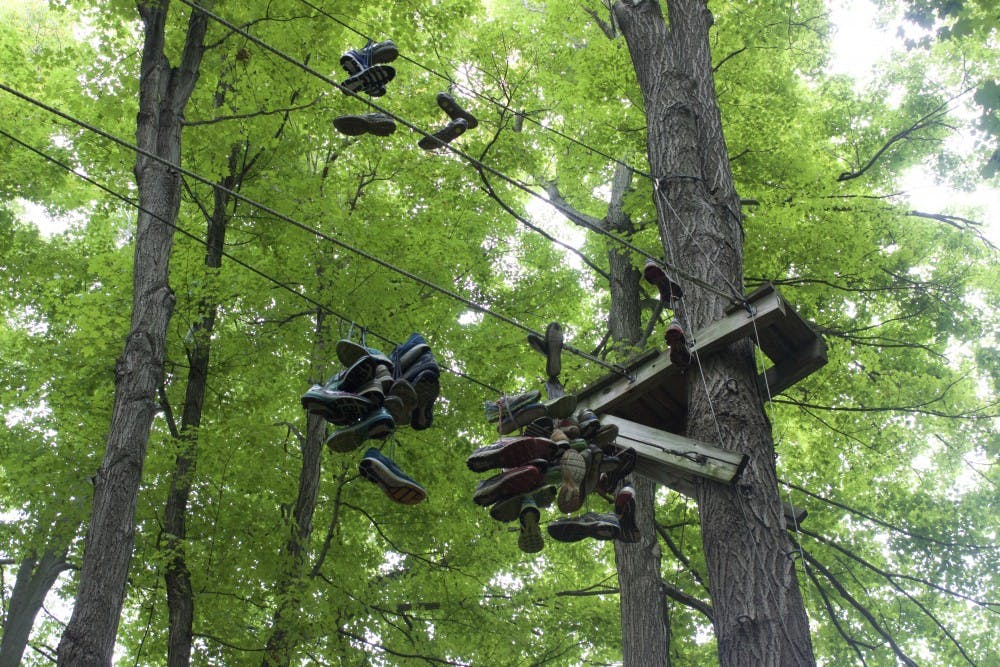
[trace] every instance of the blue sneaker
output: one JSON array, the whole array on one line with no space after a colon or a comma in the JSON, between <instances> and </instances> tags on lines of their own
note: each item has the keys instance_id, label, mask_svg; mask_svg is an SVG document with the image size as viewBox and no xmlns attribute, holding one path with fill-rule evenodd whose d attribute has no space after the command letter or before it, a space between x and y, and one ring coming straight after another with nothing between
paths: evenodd
<instances>
[{"instance_id":1,"label":"blue sneaker","mask_svg":"<svg viewBox=\"0 0 1000 667\"><path fill-rule=\"evenodd\" d=\"M423 501L427 496L426 490L403 472L392 460L385 456L376 448L369 448L360 462L359 467L360 474L366 479L378 485L389 498L400 504L412 505Z\"/></svg>"},{"instance_id":2,"label":"blue sneaker","mask_svg":"<svg viewBox=\"0 0 1000 667\"><path fill-rule=\"evenodd\" d=\"M336 425L346 426L356 423L372 411L377 406L365 398L352 393L334 390L318 385L313 385L301 398L301 404L309 413L321 415L329 422Z\"/></svg>"},{"instance_id":3,"label":"blue sneaker","mask_svg":"<svg viewBox=\"0 0 1000 667\"><path fill-rule=\"evenodd\" d=\"M390 359L398 366L402 356L418 345L428 345L425 339L420 333L412 333L405 342L395 347L390 353Z\"/></svg>"}]
</instances>

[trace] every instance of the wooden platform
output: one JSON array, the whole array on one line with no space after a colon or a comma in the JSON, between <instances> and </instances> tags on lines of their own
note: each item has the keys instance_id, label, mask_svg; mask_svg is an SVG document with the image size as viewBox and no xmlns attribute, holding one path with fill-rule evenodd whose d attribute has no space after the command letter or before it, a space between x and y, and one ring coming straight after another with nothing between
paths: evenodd
<instances>
[{"instance_id":1,"label":"wooden platform","mask_svg":"<svg viewBox=\"0 0 1000 667\"><path fill-rule=\"evenodd\" d=\"M746 298L751 309L733 308L720 320L693 334L692 352L704 356L740 339L749 338L759 343L760 349L773 364L757 377L761 387L769 389L769 395L775 396L824 365L827 361L825 341L807 322L803 320L771 284L766 283ZM694 373L685 373L670 362L668 350L651 350L627 363L624 367L627 377L616 373L609 374L578 392L578 405L591 409L596 413L614 415L642 425L677 433L683 426L687 409L687 381Z\"/></svg>"},{"instance_id":2,"label":"wooden platform","mask_svg":"<svg viewBox=\"0 0 1000 667\"><path fill-rule=\"evenodd\" d=\"M670 362L669 351L650 350L624 366L627 375L610 374L578 392L578 407L592 409L603 423L613 423L619 427L618 445L635 449L637 453L636 472L688 496L695 496L696 479L703 478L723 483L736 483L747 462L747 456L718 447L716 443L703 443L678 435L686 419L689 378L697 377L696 372L684 372ZM751 338L773 364L758 376L758 384L765 395L773 397L824 365L827 360L825 341L788 303L769 282L747 297L749 308L732 309L720 320L695 333L691 350L702 357L743 338ZM786 524L792 528L805 518L804 511L783 503Z\"/></svg>"}]
</instances>

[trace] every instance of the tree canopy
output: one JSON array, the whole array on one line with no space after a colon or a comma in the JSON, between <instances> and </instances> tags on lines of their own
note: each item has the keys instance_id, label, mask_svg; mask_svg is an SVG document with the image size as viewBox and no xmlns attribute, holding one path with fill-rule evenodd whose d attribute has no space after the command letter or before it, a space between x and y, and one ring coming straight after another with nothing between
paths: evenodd
<instances>
[{"instance_id":1,"label":"tree canopy","mask_svg":"<svg viewBox=\"0 0 1000 667\"><path fill-rule=\"evenodd\" d=\"M645 112L625 42L604 2L352 3L306 1L202 4L177 0L170 5L165 54L177 65L191 11L210 11L199 80L183 116L182 193L169 276L176 303L166 336L165 375L138 496L134 548L115 652L123 664L167 664L168 618L164 573L181 548L194 602L192 664L260 664L280 608L296 664L612 664L622 656L614 550L604 542L550 543L536 556L518 551L516 528L493 520L470 499L479 477L463 463L471 450L497 439L482 402L543 385L546 367L524 338L558 320L576 354L563 356L566 390L579 390L634 352L608 349L608 248L625 250L637 266L661 254L646 153ZM919 165L956 188L995 185L997 36L989 2L882 4L926 28L865 87L828 72L830 24L822 1L711 3L714 75L736 187L743 200L745 291L771 281L830 345L828 365L768 402L783 499L809 513L791 533L817 659L826 664L989 664L998 630L997 488L1000 294L995 231L984 225L988 211L913 208L900 188L906 170ZM7 427L0 432L0 543L5 641L17 619L15 584L51 560L52 588L30 634L23 664L51 664L76 591L93 485L110 422L117 359L128 332L137 200L133 173L142 28L131 2L6 5L1 11L0 167L0 407ZM387 351L414 331L424 334L445 370L430 430L399 429L385 450L430 493L415 508L396 505L357 473L360 453L323 452L316 507L302 569L291 576L286 558L308 429L299 396L340 369L331 343L347 337ZM680 664L714 664L706 575L694 502L666 488L657 495L656 520L669 590L670 654ZM344 95L341 53L391 37L401 52L384 98ZM181 413L209 302L215 309L203 412L197 426L181 434ZM416 142L448 121L434 98L448 90L480 120L447 149L423 152ZM635 174L622 206L635 228L625 237L592 233L580 220L605 217L613 173L624 164ZM198 437L183 539L166 530L165 510L179 455L188 455L192 431ZM333 129L334 116L376 110L392 114L398 129L388 137L346 137ZM206 262L212 213L220 202L227 224L219 265ZM39 209L62 228L42 234L27 213ZM568 219L552 206L552 186L572 212ZM643 316L649 318L655 291L646 286Z\"/></svg>"}]
</instances>

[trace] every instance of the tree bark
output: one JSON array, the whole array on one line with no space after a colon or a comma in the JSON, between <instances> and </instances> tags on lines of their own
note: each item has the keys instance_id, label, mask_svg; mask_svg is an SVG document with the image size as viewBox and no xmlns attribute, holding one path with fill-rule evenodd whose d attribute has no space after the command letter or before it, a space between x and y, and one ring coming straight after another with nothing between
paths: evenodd
<instances>
[{"instance_id":1,"label":"tree bark","mask_svg":"<svg viewBox=\"0 0 1000 667\"><path fill-rule=\"evenodd\" d=\"M15 582L11 595L0 643L0 667L16 667L21 664L21 660L29 639L34 622L48 592L61 572L69 568L65 560L66 549L59 550L47 549L39 559L36 554L23 559L19 565Z\"/></svg>"},{"instance_id":2,"label":"tree bark","mask_svg":"<svg viewBox=\"0 0 1000 667\"><path fill-rule=\"evenodd\" d=\"M751 462L738 487L702 482L697 497L714 614L719 660L721 667L814 664L807 618L790 554L792 547L785 532L775 473L773 443L763 403L755 388L755 371L751 341L743 341L696 363L689 371L687 436L751 455ZM703 0L668 0L669 28L658 2L643 0L635 4L617 1L614 12L629 48L647 110L649 166L656 179L654 193L660 233L667 261L736 298L742 297L742 234L739 199L734 188L715 94L708 35L712 20ZM686 284L681 320L689 334L722 317L731 299L695 284Z\"/></svg>"},{"instance_id":3,"label":"tree bark","mask_svg":"<svg viewBox=\"0 0 1000 667\"><path fill-rule=\"evenodd\" d=\"M194 613L194 600L186 558L186 513L198 456L198 430L201 424L209 370L212 337L218 309L217 298L207 297L199 302L200 317L191 327L187 346L188 370L179 436L181 450L175 459L164 517L163 533L167 550L170 555L164 573L169 622L167 663L169 667L187 667L190 663ZM214 203L207 227L205 264L208 280L221 267L231 199L229 193L241 178L236 165L242 151L234 145L229 155L229 173L214 191Z\"/></svg>"},{"instance_id":4,"label":"tree bark","mask_svg":"<svg viewBox=\"0 0 1000 667\"><path fill-rule=\"evenodd\" d=\"M94 506L87 534L77 596L72 615L58 646L58 664L75 667L111 664L116 633L124 600L127 574L134 542L134 516L151 425L157 409L156 395L162 380L166 332L175 299L168 282L174 227L180 203L179 172L169 165L180 165L183 112L198 77L206 25L204 13L192 12L180 66L172 70L165 54L165 26L170 4L165 0L157 3L140 3L139 11L145 27L139 86L139 110L137 120L137 146L167 163L139 154L134 168L140 201L135 239L131 328L122 355L116 364L114 401L105 455L95 479Z\"/></svg>"}]
</instances>

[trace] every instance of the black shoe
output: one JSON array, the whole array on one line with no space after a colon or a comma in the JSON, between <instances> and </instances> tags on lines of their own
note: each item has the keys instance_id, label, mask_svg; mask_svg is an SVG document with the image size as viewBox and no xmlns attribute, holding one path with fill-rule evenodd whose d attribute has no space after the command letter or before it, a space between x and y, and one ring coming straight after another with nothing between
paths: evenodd
<instances>
[{"instance_id":1,"label":"black shoe","mask_svg":"<svg viewBox=\"0 0 1000 667\"><path fill-rule=\"evenodd\" d=\"M453 96L445 92L439 92L436 97L437 104L450 118L455 119L461 118L465 120L467 124L467 129L475 129L478 125L478 121L474 116L459 105Z\"/></svg>"},{"instance_id":2,"label":"black shoe","mask_svg":"<svg viewBox=\"0 0 1000 667\"><path fill-rule=\"evenodd\" d=\"M575 542L588 537L601 540L611 540L619 537L621 532L618 518L613 514L599 514L590 512L578 517L560 518L548 524L548 532L553 539L563 542Z\"/></svg>"},{"instance_id":3,"label":"black shoe","mask_svg":"<svg viewBox=\"0 0 1000 667\"><path fill-rule=\"evenodd\" d=\"M333 124L336 129L343 134L350 136L356 136L368 133L379 136L388 136L396 131L396 125L392 118L383 113L369 113L360 115L346 115L335 118Z\"/></svg>"},{"instance_id":4,"label":"black shoe","mask_svg":"<svg viewBox=\"0 0 1000 667\"><path fill-rule=\"evenodd\" d=\"M448 125L434 133L433 135L425 136L417 143L419 147L426 150L433 150L442 147L464 133L468 126L467 120L461 118L457 118L448 123Z\"/></svg>"}]
</instances>

